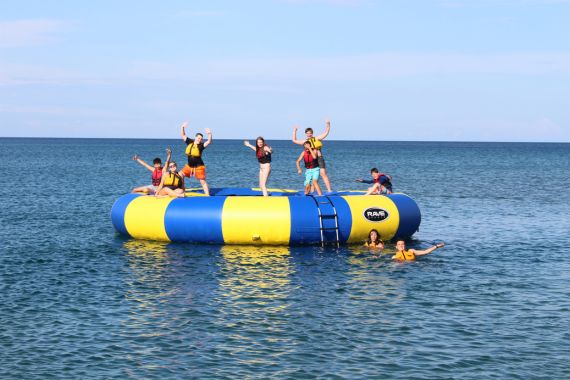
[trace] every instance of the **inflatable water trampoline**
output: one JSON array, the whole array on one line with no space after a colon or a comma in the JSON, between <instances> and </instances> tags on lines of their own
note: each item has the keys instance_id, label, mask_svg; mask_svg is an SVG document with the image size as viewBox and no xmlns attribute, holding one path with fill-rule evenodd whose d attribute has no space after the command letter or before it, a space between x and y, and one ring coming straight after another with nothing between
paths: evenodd
<instances>
[{"instance_id":1,"label":"inflatable water trampoline","mask_svg":"<svg viewBox=\"0 0 570 380\"><path fill-rule=\"evenodd\" d=\"M121 234L137 239L179 242L225 244L290 245L333 245L359 243L366 240L371 229L376 229L384 240L410 237L418 230L421 220L420 210L413 199L402 193L366 196L360 191L345 191L321 196L305 195L300 191L269 189L271 196L264 198L258 189L233 188L211 189L211 196L205 197L201 189L188 189L184 198L161 198L138 194L127 194L116 200L111 211L111 218L115 229Z\"/></svg>"}]
</instances>

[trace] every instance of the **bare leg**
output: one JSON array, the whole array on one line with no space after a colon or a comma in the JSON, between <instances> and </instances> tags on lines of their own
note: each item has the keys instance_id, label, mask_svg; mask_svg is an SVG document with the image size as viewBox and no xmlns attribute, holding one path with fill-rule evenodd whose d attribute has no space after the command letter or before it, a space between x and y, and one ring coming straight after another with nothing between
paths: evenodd
<instances>
[{"instance_id":1,"label":"bare leg","mask_svg":"<svg viewBox=\"0 0 570 380\"><path fill-rule=\"evenodd\" d=\"M309 184L310 185L306 185L305 188L305 195L309 195L309 194L311 190L311 185Z\"/></svg>"},{"instance_id":2,"label":"bare leg","mask_svg":"<svg viewBox=\"0 0 570 380\"><path fill-rule=\"evenodd\" d=\"M380 184L377 183L372 186L373 187L368 188L368 190L366 194L364 195L369 195L377 193L379 190Z\"/></svg>"},{"instance_id":3,"label":"bare leg","mask_svg":"<svg viewBox=\"0 0 570 380\"><path fill-rule=\"evenodd\" d=\"M328 192L332 192L331 187L328 175L327 176L326 168L321 168L320 171L320 176L321 176L326 187Z\"/></svg>"},{"instance_id":4,"label":"bare leg","mask_svg":"<svg viewBox=\"0 0 570 380\"><path fill-rule=\"evenodd\" d=\"M207 196L211 195L209 193L209 189L207 184L206 181L201 179L200 182L201 186L202 185L204 192L205 195Z\"/></svg>"},{"instance_id":5,"label":"bare leg","mask_svg":"<svg viewBox=\"0 0 570 380\"><path fill-rule=\"evenodd\" d=\"M260 165L260 170L259 177L260 187L262 191L264 196L268 196L268 191L266 185L269 175L271 171L271 167L270 164L264 164Z\"/></svg>"},{"instance_id":6,"label":"bare leg","mask_svg":"<svg viewBox=\"0 0 570 380\"><path fill-rule=\"evenodd\" d=\"M159 192L159 196L181 197L185 196L182 189L177 189L173 190L169 188L164 188Z\"/></svg>"},{"instance_id":7,"label":"bare leg","mask_svg":"<svg viewBox=\"0 0 570 380\"><path fill-rule=\"evenodd\" d=\"M135 193L140 193L149 194L147 193L153 194L153 192L151 192L147 186L142 186L140 187L135 188L130 192Z\"/></svg>"},{"instance_id":8,"label":"bare leg","mask_svg":"<svg viewBox=\"0 0 570 380\"><path fill-rule=\"evenodd\" d=\"M320 186L317 181L318 180L313 180L313 185L316 190L318 195L322 195L322 192Z\"/></svg>"}]
</instances>

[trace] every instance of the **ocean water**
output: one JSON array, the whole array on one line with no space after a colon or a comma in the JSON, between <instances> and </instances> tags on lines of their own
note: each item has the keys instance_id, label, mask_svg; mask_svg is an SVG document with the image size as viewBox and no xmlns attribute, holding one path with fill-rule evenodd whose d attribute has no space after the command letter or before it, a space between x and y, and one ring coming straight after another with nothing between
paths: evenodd
<instances>
[{"instance_id":1,"label":"ocean water","mask_svg":"<svg viewBox=\"0 0 570 380\"><path fill-rule=\"evenodd\" d=\"M409 246L422 249L438 239L448 246L413 263L395 263L390 260L393 244L380 257L357 245L339 248L218 246L135 241L115 234L109 215L113 201L133 187L149 183L150 173L129 159L135 152L148 162L172 146L177 162L184 163L183 142L175 140L37 139L0 139L0 165L6 183L0 203L0 378L14 379L87 378L123 379L214 378L342 379L387 378L555 379L570 378L570 291L570 144L367 142L326 141L324 150L333 189L364 189L354 179L368 176L373 165L393 176L395 189L414 197L423 213L422 225ZM256 187L258 167L253 153L239 141L216 140L204 153L211 187ZM294 162L301 149L288 141L268 141L275 149L270 186L301 189L303 178L296 174Z\"/></svg>"}]
</instances>

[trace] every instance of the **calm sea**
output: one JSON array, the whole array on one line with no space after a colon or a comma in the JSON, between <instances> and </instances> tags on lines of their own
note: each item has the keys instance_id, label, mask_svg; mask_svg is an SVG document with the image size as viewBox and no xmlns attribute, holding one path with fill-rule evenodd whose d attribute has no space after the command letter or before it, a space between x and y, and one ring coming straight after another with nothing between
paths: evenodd
<instances>
[{"instance_id":1,"label":"calm sea","mask_svg":"<svg viewBox=\"0 0 570 380\"><path fill-rule=\"evenodd\" d=\"M339 378L462 378L534 378L555 379L570 378L570 144L365 142L326 142L324 150L333 189L364 189L354 179L368 176L371 166L393 175L395 189L414 197L423 212L422 224L411 246L422 249L435 240L447 241L448 246L414 263L393 263L387 255L378 257L359 246L338 248L206 246L137 241L116 235L108 216L114 200L135 186L148 184L150 173L130 159L135 152L148 162L172 146L176 161L184 163L182 140L33 139L0 139L0 168L5 181L0 202L0 377L12 379L89 378L121 379L168 378ZM257 187L258 166L253 153L241 141L217 140L204 152L211 187ZM275 151L270 186L301 189L303 178L295 173L295 160L301 149L287 141L269 141Z\"/></svg>"}]
</instances>

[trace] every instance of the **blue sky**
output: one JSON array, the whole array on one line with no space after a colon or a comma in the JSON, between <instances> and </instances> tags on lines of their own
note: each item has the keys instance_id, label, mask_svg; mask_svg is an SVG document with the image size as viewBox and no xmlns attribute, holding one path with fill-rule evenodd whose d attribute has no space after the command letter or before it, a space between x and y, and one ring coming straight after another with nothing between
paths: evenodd
<instances>
[{"instance_id":1,"label":"blue sky","mask_svg":"<svg viewBox=\"0 0 570 380\"><path fill-rule=\"evenodd\" d=\"M178 138L180 122L190 120L190 132L211 128L215 138L253 138L260 134L269 139L289 139L294 123L320 131L327 117L333 121L330 139L498 141L539 141L570 142L570 0L379 0L149 1L23 1L4 3L0 19L0 136Z\"/></svg>"}]
</instances>

